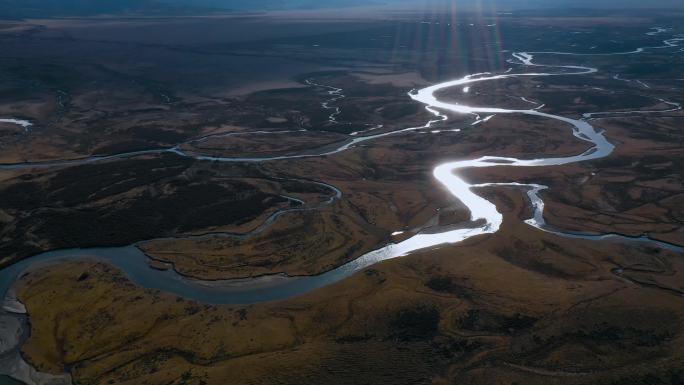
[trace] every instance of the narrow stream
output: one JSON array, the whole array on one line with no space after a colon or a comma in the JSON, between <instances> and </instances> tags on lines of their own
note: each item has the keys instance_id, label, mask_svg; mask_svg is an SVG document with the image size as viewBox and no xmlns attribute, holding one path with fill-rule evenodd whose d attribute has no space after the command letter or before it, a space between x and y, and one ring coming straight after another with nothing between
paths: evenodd
<instances>
[{"instance_id":1,"label":"narrow stream","mask_svg":"<svg viewBox=\"0 0 684 385\"><path fill-rule=\"evenodd\" d=\"M612 240L644 242L684 254L684 248L644 237L629 237L617 234L594 235L564 232L551 228L543 221L544 203L539 194L546 186L536 184L504 183L471 184L459 176L458 171L468 168L501 167L539 167L563 165L601 158L609 155L615 148L601 132L596 131L589 121L599 115L666 112L682 109L679 104L660 100L673 108L663 111L586 112L582 119L573 119L539 111L539 105L532 109L506 109L494 107L475 107L439 100L439 92L460 86L466 92L476 83L510 78L579 75L596 73L598 69L581 66L553 66L534 63L534 54L569 55L612 55L608 54L577 54L561 52L513 53L509 62L526 67L541 68L556 68L558 72L536 72L491 74L487 73L470 75L408 93L412 99L425 105L426 110L436 117L422 126L373 135L354 137L336 148L318 153L261 158L233 158L189 155L177 147L70 160L0 165L0 169L24 169L85 164L120 158L126 158L149 154L171 153L200 160L224 162L261 162L329 155L345 151L362 142L407 132L426 129L449 118L444 112L474 115L478 117L477 123L483 123L496 114L519 114L539 117L561 122L573 130L574 136L593 145L589 150L575 156L532 159L492 156L444 163L434 168L433 175L453 196L467 206L471 213L472 227L431 232L419 233L401 242L390 244L362 256L355 260L320 275L295 277L278 275L220 281L205 281L186 278L171 269L163 271L150 268L147 256L136 246L58 250L43 253L20 261L0 271L0 298L6 298L16 280L27 270L45 264L67 260L84 258L104 261L122 270L131 281L145 288L156 289L200 302L218 304L245 304L293 297L339 281L362 269L382 261L403 256L415 251L441 245L458 243L475 236L497 232L504 220L494 204L476 194L474 188L504 186L526 189L534 212L533 217L525 221L529 225L560 236L593 240ZM10 355L0 352L0 360L12 360L22 367L21 376L0 368L0 383L13 383L5 374L24 379L35 371L26 364L17 352L22 340ZM675 48L684 38L678 35L665 41L663 46L639 48L633 51L613 54L618 55L641 53L648 49ZM23 328L27 317L7 309L0 310L0 316L23 320ZM18 124L26 130L31 126L31 122L19 119L0 119L0 123ZM341 90L330 87L331 103L341 94ZM340 198L341 192L333 186L325 185L336 193L328 203ZM334 122L339 110L326 104L325 108L335 110L329 119ZM272 214L265 226L288 210ZM659 27L648 35L662 34L667 30ZM61 383L70 383L67 374ZM36 380L31 383L45 383Z\"/></svg>"},{"instance_id":2,"label":"narrow stream","mask_svg":"<svg viewBox=\"0 0 684 385\"><path fill-rule=\"evenodd\" d=\"M478 226L443 231L419 233L401 242L390 244L366 254L333 270L314 276L296 276L276 275L220 281L203 281L183 277L172 270L162 271L150 268L147 256L136 246L57 250L44 253L20 261L0 271L0 297L4 295L23 271L38 264L77 258L90 258L105 261L119 268L135 283L143 287L160 290L201 302L219 304L245 304L293 297L339 281L362 269L382 261L403 256L415 251L445 244L454 244L478 235L495 233L500 228L503 218L494 204L476 194L472 188L484 185L472 185L458 175L459 170L470 168L499 167L537 167L562 165L605 157L613 151L614 147L601 132L597 132L588 121L595 113L586 115L581 119L574 119L542 112L537 109L507 109L492 107L477 107L439 100L438 93L451 88L469 86L476 83L511 78L594 74L598 69L579 66L544 66L534 63L534 55L521 52L512 54L518 64L527 67L544 67L560 69L557 73L539 72L469 75L459 79L442 83L408 93L412 99L425 105L435 118L423 126L356 138L325 154L332 154L347 150L357 143L400 133L427 128L448 118L442 111L463 114L523 114L559 121L571 128L576 137L593 145L589 150L575 156L531 159L491 156L445 163L434 168L433 175L454 196L469 208L472 222ZM537 209L530 225L541 228L546 227L542 217L543 203L537 194L543 186L499 183L498 185L513 185L532 189L535 193L531 195L533 206ZM233 158L192 156L196 159L224 162L260 162L322 155L323 154L283 156L266 158ZM187 157L178 149L144 151L135 154L155 153L168 150ZM84 163L116 157L112 156L67 162ZM567 236L599 239L592 235L568 234ZM50 162L50 165L62 165L66 162ZM22 167L32 167L25 163ZM554 231L561 236L566 234ZM274 214L274 219L281 214Z\"/></svg>"}]
</instances>

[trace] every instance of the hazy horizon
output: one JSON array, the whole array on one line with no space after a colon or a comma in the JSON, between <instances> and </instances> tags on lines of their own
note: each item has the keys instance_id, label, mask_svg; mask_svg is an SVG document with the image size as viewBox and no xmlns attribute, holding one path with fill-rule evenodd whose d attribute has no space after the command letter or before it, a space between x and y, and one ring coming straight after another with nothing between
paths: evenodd
<instances>
[{"instance_id":1,"label":"hazy horizon","mask_svg":"<svg viewBox=\"0 0 684 385\"><path fill-rule=\"evenodd\" d=\"M98 0L0 0L0 19L11 19L33 17L57 17L126 14L194 14L211 12L293 10L328 9L370 6L383 8L388 7L420 9L430 8L437 9L447 6L451 8L456 7L462 11L475 10L516 10L560 8L574 9L615 8L615 3L611 1L571 0L556 0L552 1L534 0L469 0L423 0L419 1L403 0L331 0L323 3L316 0ZM620 10L632 8L661 8L684 7L684 2L673 0L661 0L647 3L635 0L621 1Z\"/></svg>"}]
</instances>

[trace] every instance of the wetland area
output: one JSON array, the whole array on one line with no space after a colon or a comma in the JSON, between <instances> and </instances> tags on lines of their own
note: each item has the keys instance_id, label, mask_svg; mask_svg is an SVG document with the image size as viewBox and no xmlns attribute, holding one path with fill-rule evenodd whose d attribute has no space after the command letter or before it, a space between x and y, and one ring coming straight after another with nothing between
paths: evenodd
<instances>
[{"instance_id":1,"label":"wetland area","mask_svg":"<svg viewBox=\"0 0 684 385\"><path fill-rule=\"evenodd\" d=\"M668 385L684 383L684 67L684 11L641 10L522 9L513 11L379 8L216 13L188 16L106 16L0 19L0 297L0 384L474 384Z\"/></svg>"}]
</instances>

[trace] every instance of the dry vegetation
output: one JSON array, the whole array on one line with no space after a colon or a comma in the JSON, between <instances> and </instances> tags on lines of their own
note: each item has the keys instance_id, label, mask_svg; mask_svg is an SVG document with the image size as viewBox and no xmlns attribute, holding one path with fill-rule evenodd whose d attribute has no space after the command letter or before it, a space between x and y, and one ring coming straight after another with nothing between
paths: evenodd
<instances>
[{"instance_id":1,"label":"dry vegetation","mask_svg":"<svg viewBox=\"0 0 684 385\"><path fill-rule=\"evenodd\" d=\"M680 384L684 381L684 262L680 254L647 245L568 239L533 229L521 222L530 216L529 202L518 188L481 189L506 217L500 232L375 265L343 281L289 300L241 306L203 304L134 285L118 270L97 261L75 261L32 269L18 281L18 295L28 308L32 332L22 354L41 371L72 373L76 384L222 385L227 384L643 385ZM454 43L438 32L428 41L422 33L429 28L413 20L405 24L355 27L354 31L249 42L221 41L254 20L248 18L217 32L209 46L185 41L171 46L149 42L160 36L140 36L138 21L70 28L83 21L45 21L43 28L0 26L0 39L16 57L0 59L0 116L28 117L37 124L29 134L7 125L0 125L0 162L66 158L179 145L190 153L230 156L272 156L323 149L353 137L346 134L383 124L376 132L421 126L433 116L406 96L408 87L466 72L507 70L496 44L484 41L491 31L472 27L461 48L469 57L442 49ZM442 161L492 155L527 158L576 155L589 147L560 122L516 115L499 115L475 127L471 116L451 116L446 124L381 138L334 155L246 164L201 161L169 154L148 155L78 166L0 171L0 265L54 248L139 244L156 268L172 267L183 275L211 280L279 273L305 275L325 272L378 247L432 227L463 224L469 217L467 210L436 183L430 172ZM592 121L617 148L606 159L558 167L522 168L497 167L462 171L469 182L543 182L546 220L561 230L642 235L684 245L681 112L611 117ZM479 105L533 108L519 97L546 103L543 111L578 118L583 112L668 109L658 98L683 102L668 79L677 74L677 63L660 66L664 56L645 52L636 63L610 56L591 58L602 71L590 76L530 78L488 83L447 92L442 97ZM509 41L524 42L526 50L546 49L544 35L555 36L560 47L593 40L554 27L538 28L550 19L530 18L505 30ZM634 33L643 38L642 18L602 17L601 41ZM306 79L345 90L336 123L321 103L331 97L326 87L304 87ZM649 89L634 82L613 79L613 70L635 80L647 72L652 69ZM92 61L74 67L67 53L92 51ZM597 18L555 19L577 29L598 22ZM52 63L21 56L26 50L60 57ZM390 32L407 51L381 44ZM276 81L287 88L260 90L256 82ZM156 33L194 35L165 24ZM613 25L638 22L638 32ZM571 59L546 57L544 61L567 64ZM247 95L234 93L242 87L257 87ZM333 190L317 182L333 185L343 193L336 199ZM622 39L604 50L622 50ZM206 31L192 19L185 26Z\"/></svg>"},{"instance_id":2,"label":"dry vegetation","mask_svg":"<svg viewBox=\"0 0 684 385\"><path fill-rule=\"evenodd\" d=\"M58 264L35 271L21 279L19 295L31 314L33 333L23 352L39 369L57 372L70 368L77 383L161 384L297 384L306 383L357 384L375 383L548 384L621 384L625 380L645 384L681 378L683 335L681 296L681 257L664 251L616 244L569 240L534 231L518 222L526 214L521 192L512 189L491 194L506 214L505 229L495 235L474 239L459 247L448 247L377 265L337 284L289 301L241 306L215 306L195 303L132 285L116 270L95 262ZM623 266L627 278L614 275L613 270Z\"/></svg>"}]
</instances>

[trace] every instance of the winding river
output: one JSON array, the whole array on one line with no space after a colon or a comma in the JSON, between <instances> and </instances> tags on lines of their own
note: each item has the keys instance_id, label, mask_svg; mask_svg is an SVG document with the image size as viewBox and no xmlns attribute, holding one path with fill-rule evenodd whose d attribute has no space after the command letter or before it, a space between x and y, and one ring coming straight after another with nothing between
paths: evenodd
<instances>
[{"instance_id":1,"label":"winding river","mask_svg":"<svg viewBox=\"0 0 684 385\"><path fill-rule=\"evenodd\" d=\"M504 220L493 203L476 194L473 189L485 187L506 186L525 190L533 208L533 216L524 222L541 230L565 237L595 240L612 240L642 242L684 254L683 247L653 240L646 236L630 237L618 234L593 235L560 231L547 225L543 218L544 202L538 194L548 187L539 184L503 183L471 184L458 175L460 170L468 168L503 167L538 167L563 165L606 157L614 150L614 146L589 123L600 116L680 111L681 105L658 98L671 109L652 111L593 112L584 114L579 120L539 111L543 105L530 109L506 109L494 107L478 107L440 100L440 92L461 86L466 93L476 83L513 78L579 75L597 73L597 68L570 65L558 66L535 64L534 55L622 55L643 53L647 49L677 48L684 38L681 34L664 41L662 46L636 48L632 51L615 53L520 52L512 53L511 64L533 69L548 68L555 72L536 71L513 73L511 69L501 74L484 73L471 75L409 92L411 98L424 106L434 117L426 125L372 135L356 136L333 148L310 153L260 158L240 158L218 157L188 154L180 146L104 156L68 160L0 165L0 169L24 169L76 165L151 154L171 153L199 160L223 162L261 162L324 156L345 151L362 142L378 139L386 136L428 129L448 119L446 113L469 114L478 117L473 125L484 123L496 114L517 114L533 116L561 122L573 131L575 137L592 145L587 151L575 156L528 159L494 156L484 156L476 159L453 161L436 166L433 171L434 178L470 210L472 226L466 228L433 230L419 233L403 241L384 246L337 268L316 276L296 276L276 275L220 281L203 281L183 277L172 270L157 270L150 267L148 257L137 247L143 242L123 247L116 247L60 250L47 252L22 260L0 271L0 298L11 298L11 288L22 273L33 267L65 260L84 258L104 261L122 270L131 281L145 288L156 289L201 302L217 304L245 304L293 297L339 281L365 268L381 261L404 256L415 251L446 244L454 244L479 235L496 233ZM27 337L27 320L21 305L15 301L0 310L0 317L17 324L23 336L17 336L17 344L9 352L0 350L0 363L8 368L0 368L0 374L8 374L31 383L47 383L54 380L54 376L38 373L23 361L18 352L21 344ZM342 192L333 186L313 181L334 192L330 199L315 206L283 209L272 214L256 231L261 231L285 213L300 210L312 210L341 198ZM344 96L341 89L306 81L309 85L328 89L331 98L321 105L331 112L329 123L339 123L336 118L342 111L330 105ZM0 123L16 124L27 130L33 125L25 119L3 118ZM658 27L647 33L650 37L664 33L669 29ZM220 233L200 236L245 236L241 234ZM61 383L70 383L70 378L66 375L61 377ZM244 133L216 134L219 135L240 135ZM204 140L210 136L192 141Z\"/></svg>"},{"instance_id":2,"label":"winding river","mask_svg":"<svg viewBox=\"0 0 684 385\"><path fill-rule=\"evenodd\" d=\"M0 123L4 123L16 125L20 126L25 130L23 131L28 131L32 124L30 121L21 119L9 118L0 118Z\"/></svg>"},{"instance_id":3,"label":"winding river","mask_svg":"<svg viewBox=\"0 0 684 385\"><path fill-rule=\"evenodd\" d=\"M503 167L538 167L563 165L606 157L614 150L614 146L590 124L590 120L603 113L587 113L580 120L538 111L539 107L531 109L508 109L493 107L478 107L440 100L439 92L456 87L468 88L477 83L511 78L580 75L596 73L596 68L569 65L559 66L537 64L534 60L534 53L516 52L509 61L522 67L555 69L554 72L536 71L517 73L509 71L499 74L481 73L411 91L408 95L415 101L424 104L426 109L436 117L424 125L380 134L356 137L328 151L311 154L299 154L262 158L237 158L190 155L179 148L158 149L106 156L60 161L0 165L4 169L60 166L98 162L111 159L169 152L199 160L226 162L261 162L329 155L348 150L359 143L401 133L426 129L449 118L445 113L470 114L474 115L519 114L539 117L561 122L573 130L574 137L592 144L587 151L574 156L531 159L491 156L445 163L434 168L433 175L453 196L469 208L473 227L419 233L403 241L390 244L361 256L357 259L320 275L295 277L279 275L221 281L201 281L180 276L172 270L161 271L150 268L147 256L136 246L58 250L43 253L20 261L0 271L0 299L5 295L22 272L38 264L76 258L90 258L105 261L122 270L132 282L147 288L157 289L197 301L218 304L242 304L287 298L305 293L341 280L364 268L385 260L403 256L415 251L441 245L458 243L475 236L497 232L504 220L493 203L476 194L474 188L490 186L511 186L526 189L534 209L534 216L525 222L529 225L564 236L591 239L604 239L617 238L652 242L659 246L682 252L680 247L651 240L646 237L636 238L626 237L615 234L595 235L569 233L550 229L543 220L543 202L538 194L547 187L533 184L497 183L474 185L459 176L458 171L468 168ZM628 53L639 53L647 49L674 47L683 39L679 36L665 41L664 46L640 48ZM267 224L289 210L283 210L272 215ZM681 109L680 105L661 100L674 108L666 111ZM334 89L329 93L334 97L341 95L341 90ZM339 198L341 192L332 186L325 185L335 191L335 197ZM545 52L541 54L556 54L568 55L572 53ZM660 111L634 111L625 113L664 112Z\"/></svg>"}]
</instances>

